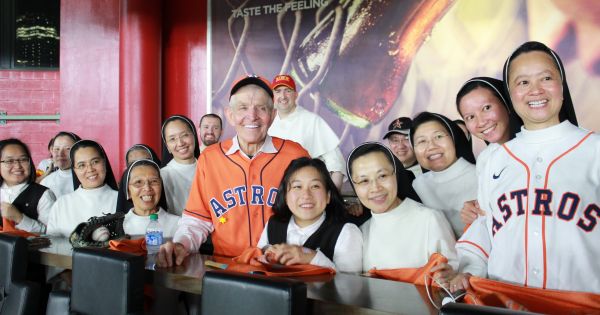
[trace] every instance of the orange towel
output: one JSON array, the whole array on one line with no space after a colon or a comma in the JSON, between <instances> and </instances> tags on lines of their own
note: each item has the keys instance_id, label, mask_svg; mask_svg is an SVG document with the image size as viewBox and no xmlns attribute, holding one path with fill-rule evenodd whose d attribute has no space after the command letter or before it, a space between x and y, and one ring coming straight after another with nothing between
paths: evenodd
<instances>
[{"instance_id":1,"label":"orange towel","mask_svg":"<svg viewBox=\"0 0 600 315\"><path fill-rule=\"evenodd\" d=\"M600 314L600 295L591 293L581 292L552 290L546 289L526 287L493 280L475 277L470 277L470 287L464 301L469 304L483 305L501 307L513 310L523 310L547 314Z\"/></svg>"},{"instance_id":2,"label":"orange towel","mask_svg":"<svg viewBox=\"0 0 600 315\"><path fill-rule=\"evenodd\" d=\"M234 271L244 273L259 273L267 276L290 277L310 276L319 275L335 275L335 269L312 265L296 265L286 266L278 264L269 264L261 263L258 259L262 254L261 250L257 248L247 248L242 254L234 258L220 257L213 257L216 262L227 264L226 270Z\"/></svg>"},{"instance_id":3,"label":"orange towel","mask_svg":"<svg viewBox=\"0 0 600 315\"><path fill-rule=\"evenodd\" d=\"M412 283L418 285L431 285L431 283L425 283L425 275L429 275L431 274L430 270L435 266L441 263L447 263L447 258L442 255L438 253L433 253L427 263L427 264L419 268L410 268L388 269L383 270L372 269L368 272L373 276L380 277L386 279L403 282Z\"/></svg>"},{"instance_id":4,"label":"orange towel","mask_svg":"<svg viewBox=\"0 0 600 315\"><path fill-rule=\"evenodd\" d=\"M109 240L109 249L119 251L130 253L137 255L146 255L147 253L145 238L139 238L141 239L131 240L127 239L119 240Z\"/></svg>"},{"instance_id":5,"label":"orange towel","mask_svg":"<svg viewBox=\"0 0 600 315\"><path fill-rule=\"evenodd\" d=\"M32 237L37 237L40 235L38 234L32 233L18 229L15 226L14 222L9 220L5 218L2 218L2 228L0 228L0 232L9 234L25 238Z\"/></svg>"}]
</instances>

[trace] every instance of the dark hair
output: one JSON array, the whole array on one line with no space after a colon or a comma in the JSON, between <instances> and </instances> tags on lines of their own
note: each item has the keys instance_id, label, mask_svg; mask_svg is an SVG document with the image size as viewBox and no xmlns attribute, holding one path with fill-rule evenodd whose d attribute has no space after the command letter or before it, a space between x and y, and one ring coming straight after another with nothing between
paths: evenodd
<instances>
[{"instance_id":1,"label":"dark hair","mask_svg":"<svg viewBox=\"0 0 600 315\"><path fill-rule=\"evenodd\" d=\"M511 101L510 96L504 86L504 82L495 78L485 77L477 77L467 80L457 94L456 103L457 110L461 116L463 116L460 110L460 103L462 98L474 90L481 88L487 89L489 91L502 103L507 111L509 122L509 139L513 139L520 130L523 123L520 117L515 112Z\"/></svg>"},{"instance_id":2,"label":"dark hair","mask_svg":"<svg viewBox=\"0 0 600 315\"><path fill-rule=\"evenodd\" d=\"M471 147L463 130L454 122L448 118L440 114L428 112L423 112L417 115L413 121L413 126L410 131L410 139L411 145L414 149L414 136L415 132L422 124L434 121L440 123L450 135L453 141L457 158L463 158L470 163L475 164L475 158Z\"/></svg>"},{"instance_id":3,"label":"dark hair","mask_svg":"<svg viewBox=\"0 0 600 315\"><path fill-rule=\"evenodd\" d=\"M520 46L509 56L504 65L503 72L504 86L506 93L510 95L509 90L509 82L508 78L511 62L520 55L525 53L537 51L545 53L551 57L560 74L562 80L563 94L563 102L559 114L559 121L569 120L574 125L578 126L576 114L568 86L563 64L558 54L544 44L536 41L529 41Z\"/></svg>"},{"instance_id":4,"label":"dark hair","mask_svg":"<svg viewBox=\"0 0 600 315\"><path fill-rule=\"evenodd\" d=\"M198 158L200 154L200 147L196 128L192 120L185 116L181 115L173 115L165 120L162 125L161 132L161 137L163 141L162 160L162 166L166 166L173 158L173 156L168 150L165 135L165 129L168 123L177 120L181 121L188 125L189 128L192 132L194 140L195 145L194 152L194 157Z\"/></svg>"},{"instance_id":5,"label":"dark hair","mask_svg":"<svg viewBox=\"0 0 600 315\"><path fill-rule=\"evenodd\" d=\"M216 114L212 113L209 113L202 116L199 122L199 125L201 125L204 118L209 117L215 118L219 120L219 123L222 129L222 120L220 116Z\"/></svg>"},{"instance_id":6,"label":"dark hair","mask_svg":"<svg viewBox=\"0 0 600 315\"><path fill-rule=\"evenodd\" d=\"M54 138L51 138L48 143L47 147L48 151L51 151L54 143Z\"/></svg>"},{"instance_id":7,"label":"dark hair","mask_svg":"<svg viewBox=\"0 0 600 315\"><path fill-rule=\"evenodd\" d=\"M30 170L30 174L27 180L28 184L34 183L36 178L36 169L29 149L27 145L20 140L15 138L5 139L0 141L0 158L6 146L11 145L16 145L21 147L30 161L29 164ZM0 186L4 181L0 174Z\"/></svg>"},{"instance_id":8,"label":"dark hair","mask_svg":"<svg viewBox=\"0 0 600 315\"><path fill-rule=\"evenodd\" d=\"M72 162L72 166L71 170L73 179L73 184L74 190L78 189L81 183L76 174L74 169L75 167L75 162L74 157L76 152L80 149L90 147L95 148L96 150L103 159L105 164L106 175L105 178L104 183L110 186L113 190L118 190L118 187L108 158L104 150L100 144L92 140L80 140L73 145L70 151L70 158Z\"/></svg>"},{"instance_id":9,"label":"dark hair","mask_svg":"<svg viewBox=\"0 0 600 315\"><path fill-rule=\"evenodd\" d=\"M347 172L351 186L354 188L354 183L352 179L352 166L355 160L358 158L373 152L380 152L384 154L389 162L393 165L397 181L397 196L401 199L409 198L419 202L421 201L417 194L412 187L412 182L414 179L413 172L406 170L400 160L383 144L376 142L365 142L356 148L349 154L346 167L347 167Z\"/></svg>"},{"instance_id":10,"label":"dark hair","mask_svg":"<svg viewBox=\"0 0 600 315\"><path fill-rule=\"evenodd\" d=\"M296 172L305 167L312 167L316 169L320 175L326 190L330 195L330 201L325 208L326 220L334 220L331 222L342 222L345 209L345 205L342 197L331 178L328 170L324 162L319 159L315 159L307 157L302 157L292 161L286 169L281 182L279 186L278 191L273 208L274 218L282 222L288 222L293 214L286 202L286 196L288 191L291 178Z\"/></svg>"},{"instance_id":11,"label":"dark hair","mask_svg":"<svg viewBox=\"0 0 600 315\"><path fill-rule=\"evenodd\" d=\"M66 136L72 139L74 141L72 142L77 142L81 140L81 137L74 133L66 131L61 131L57 133L51 140L52 146L58 137L65 136Z\"/></svg>"},{"instance_id":12,"label":"dark hair","mask_svg":"<svg viewBox=\"0 0 600 315\"><path fill-rule=\"evenodd\" d=\"M125 155L125 161L127 166L129 166L128 159L129 154L133 151L140 150L144 150L150 154L151 158L151 160L155 162L156 164L161 165L161 162L154 150L149 146L145 144L134 144L134 145L130 147L127 151Z\"/></svg>"}]
</instances>

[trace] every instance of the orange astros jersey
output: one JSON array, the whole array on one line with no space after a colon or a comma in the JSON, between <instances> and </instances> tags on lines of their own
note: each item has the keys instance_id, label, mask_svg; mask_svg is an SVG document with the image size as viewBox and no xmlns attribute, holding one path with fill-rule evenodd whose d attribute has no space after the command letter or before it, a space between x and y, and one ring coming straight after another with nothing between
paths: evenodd
<instances>
[{"instance_id":1,"label":"orange astros jersey","mask_svg":"<svg viewBox=\"0 0 600 315\"><path fill-rule=\"evenodd\" d=\"M206 221L211 221L214 226L212 237L215 255L232 256L238 256L247 248L257 244L264 226L272 214L272 209L281 179L285 170L292 160L304 156L308 156L308 152L295 142L272 137L272 142L278 153L260 153L250 160L243 156L239 151L230 155L225 154L231 147L234 141L228 140L209 147L203 151L199 158L195 175L184 214Z\"/></svg>"}]
</instances>

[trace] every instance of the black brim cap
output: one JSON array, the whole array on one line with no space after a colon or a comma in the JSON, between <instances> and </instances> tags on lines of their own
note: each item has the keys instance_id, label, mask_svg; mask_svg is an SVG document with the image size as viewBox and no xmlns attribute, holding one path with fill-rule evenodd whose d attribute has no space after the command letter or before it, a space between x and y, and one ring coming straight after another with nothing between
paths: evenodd
<instances>
[{"instance_id":1,"label":"black brim cap","mask_svg":"<svg viewBox=\"0 0 600 315\"><path fill-rule=\"evenodd\" d=\"M230 93L230 97L236 93L239 89L243 87L251 84L256 85L260 87L267 92L272 99L274 96L270 83L263 78L259 76L255 75L247 75L236 82L232 87Z\"/></svg>"}]
</instances>

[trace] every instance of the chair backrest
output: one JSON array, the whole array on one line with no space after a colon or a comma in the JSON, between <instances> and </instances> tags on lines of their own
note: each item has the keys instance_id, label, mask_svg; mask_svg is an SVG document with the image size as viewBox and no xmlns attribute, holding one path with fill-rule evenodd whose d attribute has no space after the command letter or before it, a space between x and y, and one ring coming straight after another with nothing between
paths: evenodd
<instances>
[{"instance_id":1,"label":"chair backrest","mask_svg":"<svg viewBox=\"0 0 600 315\"><path fill-rule=\"evenodd\" d=\"M75 248L73 255L73 266L71 300L71 311L86 314L127 314L143 312L144 262L144 257L106 249L94 248Z\"/></svg>"},{"instance_id":2,"label":"chair backrest","mask_svg":"<svg viewBox=\"0 0 600 315\"><path fill-rule=\"evenodd\" d=\"M38 284L26 281L27 274L28 252L28 246L27 241L23 238L0 233L0 315L10 314L13 315L36 314L39 306L39 301L40 289Z\"/></svg>"},{"instance_id":3,"label":"chair backrest","mask_svg":"<svg viewBox=\"0 0 600 315\"><path fill-rule=\"evenodd\" d=\"M307 307L307 288L305 283L289 279L268 277L219 271L207 271L203 278L201 302L202 314L218 314L222 315L237 314L305 314Z\"/></svg>"},{"instance_id":4,"label":"chair backrest","mask_svg":"<svg viewBox=\"0 0 600 315\"><path fill-rule=\"evenodd\" d=\"M4 233L0 233L0 286L4 287L6 291L10 288L10 284L14 281L18 281L25 280L26 276L28 258L27 247L27 241L23 238L10 235Z\"/></svg>"}]
</instances>

